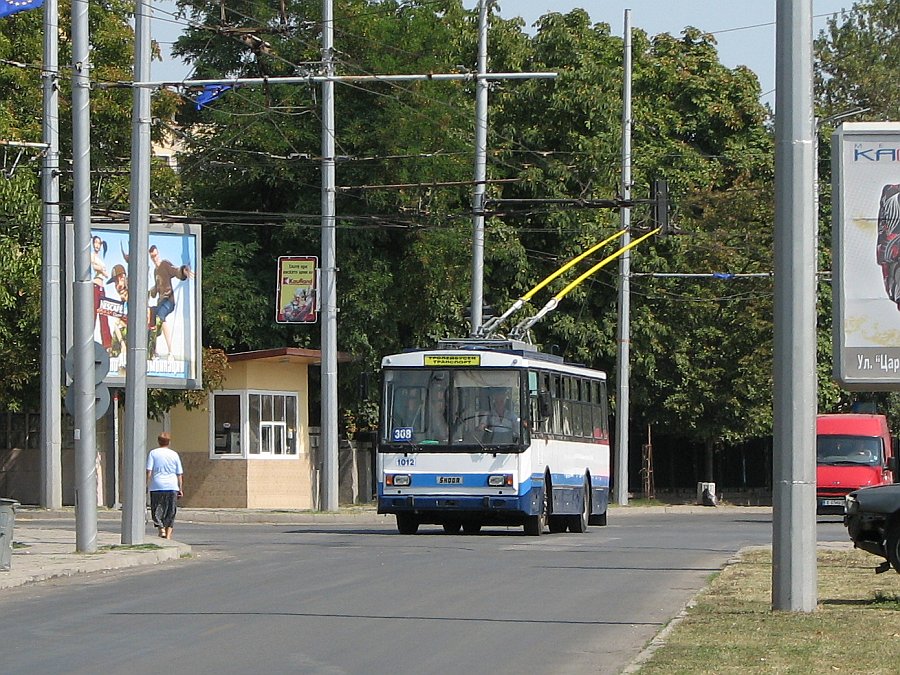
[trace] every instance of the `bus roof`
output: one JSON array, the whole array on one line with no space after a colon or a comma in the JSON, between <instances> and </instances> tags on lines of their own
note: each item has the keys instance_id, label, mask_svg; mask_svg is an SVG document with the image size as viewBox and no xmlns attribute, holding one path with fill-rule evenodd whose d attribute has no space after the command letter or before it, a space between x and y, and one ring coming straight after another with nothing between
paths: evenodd
<instances>
[{"instance_id":1,"label":"bus roof","mask_svg":"<svg viewBox=\"0 0 900 675\"><path fill-rule=\"evenodd\" d=\"M488 367L523 368L534 367L605 379L605 372L589 368L581 364L567 363L558 355L544 353L525 343L513 340L458 339L439 341L437 348L412 348L398 354L385 356L382 361L382 367Z\"/></svg>"}]
</instances>

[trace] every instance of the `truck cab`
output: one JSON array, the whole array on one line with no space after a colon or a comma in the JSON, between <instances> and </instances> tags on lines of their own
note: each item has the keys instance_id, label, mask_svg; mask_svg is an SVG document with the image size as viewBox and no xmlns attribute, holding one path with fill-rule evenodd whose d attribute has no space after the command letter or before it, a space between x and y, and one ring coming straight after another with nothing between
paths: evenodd
<instances>
[{"instance_id":1,"label":"truck cab","mask_svg":"<svg viewBox=\"0 0 900 675\"><path fill-rule=\"evenodd\" d=\"M897 442L891 437L886 417L878 414L823 414L817 416L816 430L817 440L817 515L843 515L846 494L860 488L894 483L899 476Z\"/></svg>"}]
</instances>

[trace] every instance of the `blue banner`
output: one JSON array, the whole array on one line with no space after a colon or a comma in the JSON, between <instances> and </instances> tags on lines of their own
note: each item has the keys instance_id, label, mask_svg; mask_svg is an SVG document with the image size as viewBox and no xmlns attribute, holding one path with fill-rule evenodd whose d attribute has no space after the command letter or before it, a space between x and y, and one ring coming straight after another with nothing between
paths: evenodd
<instances>
[{"instance_id":1,"label":"blue banner","mask_svg":"<svg viewBox=\"0 0 900 675\"><path fill-rule=\"evenodd\" d=\"M198 112L223 95L227 91L233 88L233 85L222 85L217 84L213 85L204 85L203 90L194 100Z\"/></svg>"},{"instance_id":2,"label":"blue banner","mask_svg":"<svg viewBox=\"0 0 900 675\"><path fill-rule=\"evenodd\" d=\"M12 15L16 13L41 7L43 4L43 0L0 0L0 18Z\"/></svg>"}]
</instances>

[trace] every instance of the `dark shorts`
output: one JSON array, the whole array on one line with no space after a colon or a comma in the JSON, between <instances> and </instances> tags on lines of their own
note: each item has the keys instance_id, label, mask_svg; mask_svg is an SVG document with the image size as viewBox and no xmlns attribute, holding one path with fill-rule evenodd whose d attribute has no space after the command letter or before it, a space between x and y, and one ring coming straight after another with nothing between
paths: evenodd
<instances>
[{"instance_id":1,"label":"dark shorts","mask_svg":"<svg viewBox=\"0 0 900 675\"><path fill-rule=\"evenodd\" d=\"M150 491L150 509L153 522L155 527L173 527L175 517L177 509L177 491Z\"/></svg>"}]
</instances>

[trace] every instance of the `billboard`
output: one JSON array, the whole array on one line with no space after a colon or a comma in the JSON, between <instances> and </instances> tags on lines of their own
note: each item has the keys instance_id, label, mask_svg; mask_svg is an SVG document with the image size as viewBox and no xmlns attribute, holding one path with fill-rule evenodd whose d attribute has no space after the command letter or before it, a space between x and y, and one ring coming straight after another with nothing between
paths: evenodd
<instances>
[{"instance_id":1,"label":"billboard","mask_svg":"<svg viewBox=\"0 0 900 675\"><path fill-rule=\"evenodd\" d=\"M834 376L841 385L850 390L900 390L900 123L845 123L836 130L832 138L833 192L833 322Z\"/></svg>"},{"instance_id":2,"label":"billboard","mask_svg":"<svg viewBox=\"0 0 900 675\"><path fill-rule=\"evenodd\" d=\"M200 263L200 231L198 226L181 224L150 224L149 245L146 260L131 260L128 224L103 224L91 226L91 271L94 288L94 339L109 355L109 370L103 381L110 386L124 387L127 370L127 351L129 278L138 273L146 274L148 279L147 352L147 387L186 389L199 389L202 385ZM72 281L74 277L74 229L68 226L67 232L67 308L67 350L72 344Z\"/></svg>"},{"instance_id":3,"label":"billboard","mask_svg":"<svg viewBox=\"0 0 900 675\"><path fill-rule=\"evenodd\" d=\"M292 256L280 256L278 260L278 269L276 299L276 322L297 324L316 323L318 311L317 284L317 266L318 258L313 256L300 257Z\"/></svg>"}]
</instances>

